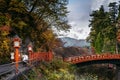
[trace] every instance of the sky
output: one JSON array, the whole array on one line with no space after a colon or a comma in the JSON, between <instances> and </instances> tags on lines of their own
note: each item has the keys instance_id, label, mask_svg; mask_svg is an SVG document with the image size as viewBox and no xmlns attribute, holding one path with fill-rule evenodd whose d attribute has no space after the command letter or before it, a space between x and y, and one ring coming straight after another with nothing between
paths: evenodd
<instances>
[{"instance_id":1,"label":"sky","mask_svg":"<svg viewBox=\"0 0 120 80\"><path fill-rule=\"evenodd\" d=\"M66 32L62 31L56 34L60 35L58 36L61 37L68 37L78 39L86 39L86 38L89 34L90 30L89 25L90 16L89 15L93 12L91 11L98 10L101 5L105 5L104 6L106 10L108 5L110 2L117 2L120 0L69 0L69 4L67 5L69 13L68 16L68 24L70 24L72 26L69 32Z\"/></svg>"}]
</instances>

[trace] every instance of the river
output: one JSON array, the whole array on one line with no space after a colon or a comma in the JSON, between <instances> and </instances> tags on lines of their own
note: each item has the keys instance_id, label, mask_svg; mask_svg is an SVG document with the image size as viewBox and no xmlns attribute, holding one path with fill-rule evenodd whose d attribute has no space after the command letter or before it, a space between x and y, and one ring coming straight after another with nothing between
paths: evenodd
<instances>
[{"instance_id":1,"label":"river","mask_svg":"<svg viewBox=\"0 0 120 80\"><path fill-rule=\"evenodd\" d=\"M97 65L92 65L84 66L80 67L82 66L77 67L76 73L75 76L75 80L116 80L116 66L112 65L114 66L110 67L109 66L108 64L95 64Z\"/></svg>"}]
</instances>

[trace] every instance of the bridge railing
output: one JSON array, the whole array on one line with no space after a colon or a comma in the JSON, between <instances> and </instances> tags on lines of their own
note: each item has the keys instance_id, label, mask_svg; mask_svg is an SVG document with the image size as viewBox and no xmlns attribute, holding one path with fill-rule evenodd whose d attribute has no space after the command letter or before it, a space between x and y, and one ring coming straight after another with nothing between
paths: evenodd
<instances>
[{"instance_id":1,"label":"bridge railing","mask_svg":"<svg viewBox=\"0 0 120 80\"><path fill-rule=\"evenodd\" d=\"M14 70L12 69L14 68L10 68L15 64L13 63L8 63L10 64L6 64L0 65L0 76L8 73ZM9 67L8 68L8 66L9 66Z\"/></svg>"},{"instance_id":2,"label":"bridge railing","mask_svg":"<svg viewBox=\"0 0 120 80\"><path fill-rule=\"evenodd\" d=\"M64 59L64 61L73 63L77 63L89 61L95 60L99 60L112 59L120 59L120 54L103 54L99 55L93 55L81 56L69 57Z\"/></svg>"},{"instance_id":3,"label":"bridge railing","mask_svg":"<svg viewBox=\"0 0 120 80\"><path fill-rule=\"evenodd\" d=\"M29 56L29 62L32 62L30 63L37 61L52 61L53 57L53 53L51 52L36 52L34 53L30 53Z\"/></svg>"},{"instance_id":4,"label":"bridge railing","mask_svg":"<svg viewBox=\"0 0 120 80\"><path fill-rule=\"evenodd\" d=\"M16 73L16 67L15 66L16 62L14 62L11 63L0 65L0 76L13 72ZM23 68L23 61L21 61L17 62L19 64L18 68L19 66L19 69Z\"/></svg>"}]
</instances>

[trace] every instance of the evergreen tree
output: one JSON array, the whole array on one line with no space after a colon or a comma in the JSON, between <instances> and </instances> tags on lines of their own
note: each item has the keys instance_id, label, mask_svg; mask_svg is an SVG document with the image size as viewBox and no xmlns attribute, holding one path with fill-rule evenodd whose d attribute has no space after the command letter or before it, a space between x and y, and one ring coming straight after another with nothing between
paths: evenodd
<instances>
[{"instance_id":1,"label":"evergreen tree","mask_svg":"<svg viewBox=\"0 0 120 80\"><path fill-rule=\"evenodd\" d=\"M95 43L95 48L97 53L101 53L103 49L102 50L103 46L103 41L101 37L102 37L100 33L99 32Z\"/></svg>"},{"instance_id":2,"label":"evergreen tree","mask_svg":"<svg viewBox=\"0 0 120 80\"><path fill-rule=\"evenodd\" d=\"M109 11L107 12L106 13L103 6L101 6L99 10L93 11L91 15L90 16L92 17L90 21L90 25L91 29L90 36L89 35L88 40L92 41L92 46L96 48L96 50L100 52L102 49L102 51L107 52L118 53L117 50L118 52L117 43L117 39L116 41L117 34L116 36L117 30L116 26L117 22L117 17L119 17L118 13L119 11L118 12L118 7L116 2L112 2L114 3L110 3L109 6ZM98 46L99 48L101 43L101 48L100 48L101 50L98 50ZM101 37L98 36L101 35ZM101 41L102 39L102 42L99 41ZM99 40L98 39L99 37Z\"/></svg>"},{"instance_id":3,"label":"evergreen tree","mask_svg":"<svg viewBox=\"0 0 120 80\"><path fill-rule=\"evenodd\" d=\"M107 15L108 13L104 11L104 7L102 5L99 10L93 11L91 15L89 15L93 18L90 20L90 25L89 25L91 28L90 37L89 35L88 39L91 40L93 48L94 46L96 50L99 54L101 52L103 48L102 49L103 45L104 41L103 42L105 33L104 31L106 30L104 30L106 27L106 25L109 25L104 22L108 20L104 18L109 16ZM98 49L99 47L99 51ZM98 40L99 39L101 40Z\"/></svg>"}]
</instances>

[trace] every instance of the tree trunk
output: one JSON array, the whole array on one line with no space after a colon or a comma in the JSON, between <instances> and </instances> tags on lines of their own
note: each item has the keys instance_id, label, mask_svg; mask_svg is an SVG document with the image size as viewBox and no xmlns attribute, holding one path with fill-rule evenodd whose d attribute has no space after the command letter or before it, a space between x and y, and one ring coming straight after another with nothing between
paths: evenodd
<instances>
[{"instance_id":1,"label":"tree trunk","mask_svg":"<svg viewBox=\"0 0 120 80\"><path fill-rule=\"evenodd\" d=\"M118 43L116 39L116 52L115 50L116 54L118 54Z\"/></svg>"}]
</instances>

